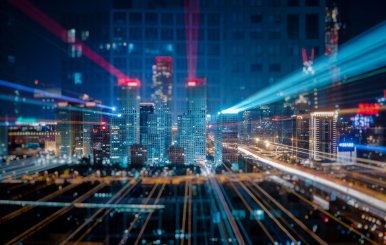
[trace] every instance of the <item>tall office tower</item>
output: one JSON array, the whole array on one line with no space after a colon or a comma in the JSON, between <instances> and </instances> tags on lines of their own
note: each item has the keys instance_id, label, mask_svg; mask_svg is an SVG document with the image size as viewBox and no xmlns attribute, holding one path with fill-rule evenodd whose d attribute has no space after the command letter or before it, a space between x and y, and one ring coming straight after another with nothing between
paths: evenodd
<instances>
[{"instance_id":1,"label":"tall office tower","mask_svg":"<svg viewBox=\"0 0 386 245\"><path fill-rule=\"evenodd\" d=\"M102 125L94 125L92 129L92 140L93 144L92 151L94 164L105 164L109 162L110 160L110 129L108 124L104 123L100 124Z\"/></svg>"},{"instance_id":2,"label":"tall office tower","mask_svg":"<svg viewBox=\"0 0 386 245\"><path fill-rule=\"evenodd\" d=\"M133 165L144 165L147 161L147 151L146 147L140 144L134 144L130 146L130 159L131 157L130 163Z\"/></svg>"},{"instance_id":3,"label":"tall office tower","mask_svg":"<svg viewBox=\"0 0 386 245\"><path fill-rule=\"evenodd\" d=\"M336 159L337 147L336 140L337 142L337 127L336 127L338 115L337 112L313 112L310 116L310 143L309 141L310 158L317 161L321 161L327 159L332 160Z\"/></svg>"},{"instance_id":4,"label":"tall office tower","mask_svg":"<svg viewBox=\"0 0 386 245\"><path fill-rule=\"evenodd\" d=\"M83 109L79 103L62 102L58 102L57 105L56 111L55 111L57 123L57 131L59 134L56 139L57 145L57 150L59 154L64 156L71 157L74 155L81 156L83 155Z\"/></svg>"},{"instance_id":5,"label":"tall office tower","mask_svg":"<svg viewBox=\"0 0 386 245\"><path fill-rule=\"evenodd\" d=\"M222 131L223 133L222 126L222 114L219 113L219 114L214 117L216 117L214 125L214 165L219 165L223 164L223 157L222 152L223 154L222 135Z\"/></svg>"},{"instance_id":6,"label":"tall office tower","mask_svg":"<svg viewBox=\"0 0 386 245\"><path fill-rule=\"evenodd\" d=\"M309 114L300 114L298 115L294 115L292 118L294 122L293 123L293 129L292 148L295 155L301 158L308 158L309 156L309 143L310 137L309 139L310 129L309 125L310 123L310 118Z\"/></svg>"},{"instance_id":7,"label":"tall office tower","mask_svg":"<svg viewBox=\"0 0 386 245\"><path fill-rule=\"evenodd\" d=\"M172 145L169 149L169 155L170 163L172 164L183 165L184 163L184 148L179 146Z\"/></svg>"},{"instance_id":8,"label":"tall office tower","mask_svg":"<svg viewBox=\"0 0 386 245\"><path fill-rule=\"evenodd\" d=\"M190 119L191 126L190 131L191 136L193 141L193 152L192 159L185 159L189 161L193 160L194 163L204 163L206 158L206 125L207 103L207 99L206 78L190 78L187 82L187 115Z\"/></svg>"},{"instance_id":9,"label":"tall office tower","mask_svg":"<svg viewBox=\"0 0 386 245\"><path fill-rule=\"evenodd\" d=\"M193 131L192 116L189 114L184 114L177 117L177 132L175 137L174 146L182 148L184 153L184 163L189 165L195 163L194 158L194 144L193 135L192 137Z\"/></svg>"},{"instance_id":10,"label":"tall office tower","mask_svg":"<svg viewBox=\"0 0 386 245\"><path fill-rule=\"evenodd\" d=\"M153 149L151 158L149 158L149 162L160 161L162 162L167 160L168 150L171 145L172 135L172 126L171 109L172 105L173 71L172 57L168 56L158 56L154 59L156 64L153 67L153 87L154 91L151 97L155 107L154 110L154 115L148 118L153 120L148 122L154 127L151 131L155 130L155 137L158 139L152 143L156 145L147 145L147 147Z\"/></svg>"},{"instance_id":11,"label":"tall office tower","mask_svg":"<svg viewBox=\"0 0 386 245\"><path fill-rule=\"evenodd\" d=\"M240 123L239 124L239 142L242 143L249 143L253 142L256 135L256 128L258 125L258 123L261 118L261 114L259 109L257 108L253 108L255 109L250 109L243 112L242 111L241 119L242 119Z\"/></svg>"},{"instance_id":12,"label":"tall office tower","mask_svg":"<svg viewBox=\"0 0 386 245\"><path fill-rule=\"evenodd\" d=\"M225 163L229 165L234 164L232 163L237 163L238 159L238 151L239 133L238 135L239 129L239 114L218 114L216 117L215 130L214 161L215 165L219 165Z\"/></svg>"},{"instance_id":13,"label":"tall office tower","mask_svg":"<svg viewBox=\"0 0 386 245\"><path fill-rule=\"evenodd\" d=\"M119 164L125 168L130 162L129 150L131 145L139 143L139 133L140 111L139 104L140 96L139 98L140 81L137 79L125 78L123 79L119 79L118 83L119 91L118 99L119 105L119 114L112 117L110 127L111 152L110 155L111 162L115 164Z\"/></svg>"},{"instance_id":14,"label":"tall office tower","mask_svg":"<svg viewBox=\"0 0 386 245\"><path fill-rule=\"evenodd\" d=\"M155 108L154 103L145 102L141 102L143 103L140 103L140 142L143 146L148 133L149 117L150 115L154 114L154 110Z\"/></svg>"},{"instance_id":15,"label":"tall office tower","mask_svg":"<svg viewBox=\"0 0 386 245\"><path fill-rule=\"evenodd\" d=\"M224 163L230 163L228 164L236 163L238 159L238 114L223 114L221 115L222 119L221 123L222 129L222 150L223 148L222 157Z\"/></svg>"},{"instance_id":16,"label":"tall office tower","mask_svg":"<svg viewBox=\"0 0 386 245\"><path fill-rule=\"evenodd\" d=\"M92 147L93 149L92 133L93 127L101 124L102 123L102 119L101 108L97 105L101 105L101 101L95 100L89 98L88 95L83 95L82 99L87 102L85 103L82 117L83 125L83 131L82 129L83 137L82 136L83 144L83 150L82 152L83 156L88 157L93 161L93 152Z\"/></svg>"}]
</instances>

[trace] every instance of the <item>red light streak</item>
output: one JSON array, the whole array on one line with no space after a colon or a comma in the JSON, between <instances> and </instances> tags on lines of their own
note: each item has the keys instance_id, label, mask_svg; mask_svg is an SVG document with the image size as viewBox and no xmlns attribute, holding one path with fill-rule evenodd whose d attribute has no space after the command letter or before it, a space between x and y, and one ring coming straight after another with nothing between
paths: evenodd
<instances>
[{"instance_id":1,"label":"red light streak","mask_svg":"<svg viewBox=\"0 0 386 245\"><path fill-rule=\"evenodd\" d=\"M197 57L197 52L199 27L200 5L200 0L184 0L185 9L184 7L185 13L185 23L186 43L187 61L188 73L188 77L196 77ZM192 18L189 17L193 13ZM193 17L195 15L198 17L196 18Z\"/></svg>"},{"instance_id":2,"label":"red light streak","mask_svg":"<svg viewBox=\"0 0 386 245\"><path fill-rule=\"evenodd\" d=\"M9 0L9 3L34 20L61 40L67 43L71 43L67 39L67 30L58 23L57 22L27 0ZM114 66L107 61L101 56L94 51L84 43L76 38L75 41L70 44L80 46L82 51L83 55L98 65L105 70L113 75L119 79L122 78L127 78L127 75L126 75Z\"/></svg>"}]
</instances>

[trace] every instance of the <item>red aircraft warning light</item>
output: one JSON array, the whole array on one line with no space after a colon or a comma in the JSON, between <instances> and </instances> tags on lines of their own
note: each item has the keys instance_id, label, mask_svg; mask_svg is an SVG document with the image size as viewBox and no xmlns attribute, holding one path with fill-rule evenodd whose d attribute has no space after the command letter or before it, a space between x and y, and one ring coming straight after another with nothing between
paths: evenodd
<instances>
[{"instance_id":1,"label":"red aircraft warning light","mask_svg":"<svg viewBox=\"0 0 386 245\"><path fill-rule=\"evenodd\" d=\"M187 79L187 87L194 87L200 85L205 85L206 83L206 78L189 78L191 79Z\"/></svg>"},{"instance_id":2,"label":"red aircraft warning light","mask_svg":"<svg viewBox=\"0 0 386 245\"><path fill-rule=\"evenodd\" d=\"M156 56L155 59L156 64L161 63L165 63L172 64L173 62L173 58L170 56Z\"/></svg>"},{"instance_id":3,"label":"red aircraft warning light","mask_svg":"<svg viewBox=\"0 0 386 245\"><path fill-rule=\"evenodd\" d=\"M122 86L135 87L140 87L141 83L139 79L133 78L122 78L118 80L118 86Z\"/></svg>"}]
</instances>

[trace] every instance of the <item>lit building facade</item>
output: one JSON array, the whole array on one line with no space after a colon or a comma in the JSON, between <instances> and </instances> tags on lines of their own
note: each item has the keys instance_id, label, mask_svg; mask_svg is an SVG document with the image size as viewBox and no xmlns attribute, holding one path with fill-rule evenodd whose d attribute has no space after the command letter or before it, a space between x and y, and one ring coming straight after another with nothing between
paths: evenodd
<instances>
[{"instance_id":1,"label":"lit building facade","mask_svg":"<svg viewBox=\"0 0 386 245\"><path fill-rule=\"evenodd\" d=\"M110 159L110 129L108 124L104 123L105 124L98 125L94 125L92 129L92 140L93 144L92 148L93 160L94 164L100 165L101 164L105 164L109 163Z\"/></svg>"},{"instance_id":2,"label":"lit building facade","mask_svg":"<svg viewBox=\"0 0 386 245\"><path fill-rule=\"evenodd\" d=\"M56 149L55 144L55 139L58 135L58 132L56 132L56 125L54 124L37 123L32 125L30 124L21 124L7 127L8 137L8 141L7 145L9 154L13 155L22 156L24 155L31 156L38 154L40 151L44 151L48 152L55 153Z\"/></svg>"},{"instance_id":3,"label":"lit building facade","mask_svg":"<svg viewBox=\"0 0 386 245\"><path fill-rule=\"evenodd\" d=\"M83 150L82 155L89 158L93 161L93 148L92 133L93 127L101 124L102 122L102 115L101 108L97 105L101 105L101 102L99 101L89 99L87 95L84 95L83 99L88 102L85 103L82 118L83 123L82 124L83 131L82 129L83 137L82 136L83 143Z\"/></svg>"},{"instance_id":4,"label":"lit building facade","mask_svg":"<svg viewBox=\"0 0 386 245\"><path fill-rule=\"evenodd\" d=\"M292 118L294 122L293 125L293 130L292 147L293 151L296 156L304 158L308 158L309 156L309 147L310 137L309 139L310 128L309 123L310 125L310 118L309 114L304 114L300 115L294 115Z\"/></svg>"},{"instance_id":5,"label":"lit building facade","mask_svg":"<svg viewBox=\"0 0 386 245\"><path fill-rule=\"evenodd\" d=\"M73 155L82 156L83 154L83 118L82 105L78 103L62 102L58 102L55 110L55 114L57 122L57 130L59 134L56 141L58 153L63 156L72 157Z\"/></svg>"},{"instance_id":6,"label":"lit building facade","mask_svg":"<svg viewBox=\"0 0 386 245\"><path fill-rule=\"evenodd\" d=\"M327 160L332 160L336 159L337 149L337 120L338 116L337 112L312 112L310 115L310 125L309 129L310 133L309 140L309 144L310 158L317 161Z\"/></svg>"},{"instance_id":7,"label":"lit building facade","mask_svg":"<svg viewBox=\"0 0 386 245\"><path fill-rule=\"evenodd\" d=\"M155 59L155 64L153 67L153 93L151 98L154 103L154 114L149 117L148 130L153 140L149 139L147 147L152 149L149 156L149 162L155 162L157 161L164 162L168 160L168 150L172 142L172 118L171 114L173 85L173 61L171 56L157 56Z\"/></svg>"},{"instance_id":8,"label":"lit building facade","mask_svg":"<svg viewBox=\"0 0 386 245\"><path fill-rule=\"evenodd\" d=\"M190 125L189 129L190 139L192 142L193 148L192 155L188 154L186 147L184 148L185 152L185 162L190 163L204 163L206 159L206 125L207 103L207 87L206 78L195 78L193 79L188 79L187 84L187 111L186 115Z\"/></svg>"},{"instance_id":9,"label":"lit building facade","mask_svg":"<svg viewBox=\"0 0 386 245\"><path fill-rule=\"evenodd\" d=\"M118 98L119 106L118 114L111 117L110 130L110 143L111 147L110 152L110 159L113 164L119 164L124 167L131 163L129 154L130 146L134 144L139 144L140 136L139 124L140 122L140 111L139 104L140 98L139 93L140 85L140 81L137 79L124 78L126 79L119 79L118 84L119 90L119 94Z\"/></svg>"},{"instance_id":10,"label":"lit building facade","mask_svg":"<svg viewBox=\"0 0 386 245\"><path fill-rule=\"evenodd\" d=\"M227 163L231 165L238 162L238 150L239 136L238 138L239 130L239 116L236 112L235 114L220 114L217 116L217 120L215 132L215 153L214 160L215 164Z\"/></svg>"}]
</instances>

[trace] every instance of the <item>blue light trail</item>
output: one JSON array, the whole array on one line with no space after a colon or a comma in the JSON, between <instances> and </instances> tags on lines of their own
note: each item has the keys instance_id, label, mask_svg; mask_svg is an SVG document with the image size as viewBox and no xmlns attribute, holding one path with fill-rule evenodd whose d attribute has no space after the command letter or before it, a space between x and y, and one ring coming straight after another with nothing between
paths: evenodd
<instances>
[{"instance_id":1,"label":"blue light trail","mask_svg":"<svg viewBox=\"0 0 386 245\"><path fill-rule=\"evenodd\" d=\"M255 94L243 101L227 109L222 111L222 113L237 113L252 108L284 99L286 97L310 91L315 88L321 88L329 86L334 79L331 70L334 66L339 68L339 80L343 80L355 76L386 66L386 20L380 24L343 45L335 60L332 60L327 57L321 57L316 60L313 67L316 75L304 74L300 69L286 76L276 84L265 89Z\"/></svg>"},{"instance_id":2,"label":"blue light trail","mask_svg":"<svg viewBox=\"0 0 386 245\"><path fill-rule=\"evenodd\" d=\"M82 104L86 104L87 102L83 100L71 97L58 94L52 93L38 89L33 88L26 86L10 82L2 80L0 80L0 86L8 87L14 89L20 90L34 94L39 94L60 100L78 103ZM114 107L107 106L105 105L101 105L97 104L96 106L104 109L108 109L114 111Z\"/></svg>"}]
</instances>

